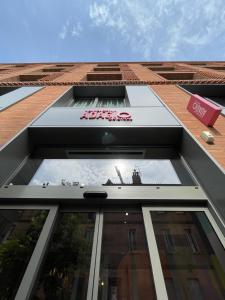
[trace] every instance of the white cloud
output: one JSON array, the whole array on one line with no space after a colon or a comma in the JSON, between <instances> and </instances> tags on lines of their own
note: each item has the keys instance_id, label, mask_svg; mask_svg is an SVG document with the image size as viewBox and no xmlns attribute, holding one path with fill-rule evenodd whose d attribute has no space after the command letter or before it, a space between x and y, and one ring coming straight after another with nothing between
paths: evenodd
<instances>
[{"instance_id":1,"label":"white cloud","mask_svg":"<svg viewBox=\"0 0 225 300\"><path fill-rule=\"evenodd\" d=\"M83 29L80 22L75 23L75 24L68 19L64 25L62 26L61 30L58 35L60 39L64 40L65 39L69 36L72 37L79 37Z\"/></svg>"},{"instance_id":2,"label":"white cloud","mask_svg":"<svg viewBox=\"0 0 225 300\"><path fill-rule=\"evenodd\" d=\"M65 24L63 26L59 34L59 36L63 41L65 39L68 33L68 29L70 25L70 21L68 19Z\"/></svg>"},{"instance_id":3,"label":"white cloud","mask_svg":"<svg viewBox=\"0 0 225 300\"><path fill-rule=\"evenodd\" d=\"M79 22L73 26L71 30L71 36L74 37L74 36L78 37L81 33L83 30L83 29L80 23Z\"/></svg>"},{"instance_id":4,"label":"white cloud","mask_svg":"<svg viewBox=\"0 0 225 300\"><path fill-rule=\"evenodd\" d=\"M110 0L93 0L89 7L89 16L92 26L98 27L103 29L105 33L116 40L119 39L122 45L130 48L133 52L138 53L145 59L151 59L154 54L163 59L169 60L181 57L191 49L194 51L202 51L208 45L212 45L215 40L221 37L225 41L225 9L224 0L161 0L144 0L140 1L136 0Z\"/></svg>"}]
</instances>

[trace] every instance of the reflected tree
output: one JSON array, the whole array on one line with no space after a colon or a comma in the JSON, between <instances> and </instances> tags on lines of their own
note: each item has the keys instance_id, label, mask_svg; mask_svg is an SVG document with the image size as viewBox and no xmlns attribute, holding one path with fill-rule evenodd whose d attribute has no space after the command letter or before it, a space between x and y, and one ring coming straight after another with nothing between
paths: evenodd
<instances>
[{"instance_id":1,"label":"reflected tree","mask_svg":"<svg viewBox=\"0 0 225 300\"><path fill-rule=\"evenodd\" d=\"M48 211L39 211L30 219L21 221L21 217L13 222L16 222L11 224L9 232L7 234L8 237L0 244L0 299L5 300L14 299L17 290L24 274L26 267L31 256L39 236L42 228L47 216Z\"/></svg>"},{"instance_id":2,"label":"reflected tree","mask_svg":"<svg viewBox=\"0 0 225 300\"><path fill-rule=\"evenodd\" d=\"M93 218L85 213L66 213L62 214L57 228L54 234L49 251L44 264L38 284L37 291L35 295L35 299L70 299L72 295L77 296L75 299L82 299L81 294L78 298L78 294L83 289L82 293L86 292L84 286L84 282L88 280L89 267L90 263L90 258L92 247L92 238L87 238L87 232L91 231L93 236Z\"/></svg>"}]
</instances>

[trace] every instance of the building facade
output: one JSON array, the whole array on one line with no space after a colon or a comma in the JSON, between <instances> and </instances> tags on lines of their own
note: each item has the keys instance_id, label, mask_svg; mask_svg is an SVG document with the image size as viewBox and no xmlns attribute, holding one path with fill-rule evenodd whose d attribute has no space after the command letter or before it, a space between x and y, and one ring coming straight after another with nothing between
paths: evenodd
<instances>
[{"instance_id":1,"label":"building facade","mask_svg":"<svg viewBox=\"0 0 225 300\"><path fill-rule=\"evenodd\" d=\"M151 299L166 300L225 299L225 175L225 62L111 62L103 63L0 64L0 299L37 299L140 300ZM204 131L209 132L210 142L202 138Z\"/></svg>"}]
</instances>

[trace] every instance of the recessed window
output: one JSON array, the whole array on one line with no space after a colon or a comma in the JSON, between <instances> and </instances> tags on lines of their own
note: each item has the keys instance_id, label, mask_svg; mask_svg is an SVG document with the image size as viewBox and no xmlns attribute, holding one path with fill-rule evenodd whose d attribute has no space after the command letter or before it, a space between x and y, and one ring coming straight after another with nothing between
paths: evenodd
<instances>
[{"instance_id":1,"label":"recessed window","mask_svg":"<svg viewBox=\"0 0 225 300\"><path fill-rule=\"evenodd\" d=\"M154 149L150 148L144 149L95 149L51 148L39 148L27 161L27 162L10 183L22 185L26 184L35 185L49 185L58 186L62 185L71 186L113 186L117 187L122 185L127 186L173 185L185 185L190 186L195 184L176 152L171 149L165 150L161 148Z\"/></svg>"},{"instance_id":2,"label":"recessed window","mask_svg":"<svg viewBox=\"0 0 225 300\"><path fill-rule=\"evenodd\" d=\"M41 185L45 184L50 185L64 185L65 182L68 185L83 186L81 185L90 186L116 186L120 185L131 186L143 186L155 184L171 184L180 185L181 183L170 161L170 160L133 159L132 159L44 159L37 171L34 175L29 184L32 185Z\"/></svg>"},{"instance_id":3,"label":"recessed window","mask_svg":"<svg viewBox=\"0 0 225 300\"><path fill-rule=\"evenodd\" d=\"M108 64L106 63L102 64L98 64L98 67L119 67L119 64L109 63Z\"/></svg>"},{"instance_id":4,"label":"recessed window","mask_svg":"<svg viewBox=\"0 0 225 300\"><path fill-rule=\"evenodd\" d=\"M153 67L148 67L148 69L149 69L156 72L159 71L174 71L175 69L175 67L163 66L154 66L156 67L151 66Z\"/></svg>"},{"instance_id":5,"label":"recessed window","mask_svg":"<svg viewBox=\"0 0 225 300\"><path fill-rule=\"evenodd\" d=\"M68 67L72 67L75 65L71 64L56 64L56 67L63 67L61 68Z\"/></svg>"},{"instance_id":6,"label":"recessed window","mask_svg":"<svg viewBox=\"0 0 225 300\"><path fill-rule=\"evenodd\" d=\"M40 71L44 72L60 72L64 70L64 68L45 68Z\"/></svg>"},{"instance_id":7,"label":"recessed window","mask_svg":"<svg viewBox=\"0 0 225 300\"><path fill-rule=\"evenodd\" d=\"M75 99L73 103L70 105L73 107L78 107L76 108L83 107L123 107L127 106L126 103L125 99L121 98L105 98L97 97L95 98L79 98Z\"/></svg>"},{"instance_id":8,"label":"recessed window","mask_svg":"<svg viewBox=\"0 0 225 300\"><path fill-rule=\"evenodd\" d=\"M0 96L4 95L13 91L19 88L17 87L1 87L0 90Z\"/></svg>"},{"instance_id":9,"label":"recessed window","mask_svg":"<svg viewBox=\"0 0 225 300\"><path fill-rule=\"evenodd\" d=\"M158 76L159 74L162 78L163 77L168 80L192 80L196 78L194 78L195 76L195 72L158 72Z\"/></svg>"},{"instance_id":10,"label":"recessed window","mask_svg":"<svg viewBox=\"0 0 225 300\"><path fill-rule=\"evenodd\" d=\"M161 63L153 62L151 63L145 63L141 65L145 67L157 66L161 66L164 64Z\"/></svg>"},{"instance_id":11,"label":"recessed window","mask_svg":"<svg viewBox=\"0 0 225 300\"><path fill-rule=\"evenodd\" d=\"M82 87L74 87L69 90L66 95L65 95L55 103L54 107L71 107L75 108L94 107L103 107L107 108L114 107L123 107L130 106L127 94L125 90L125 86L90 86L86 87L80 86Z\"/></svg>"},{"instance_id":12,"label":"recessed window","mask_svg":"<svg viewBox=\"0 0 225 300\"><path fill-rule=\"evenodd\" d=\"M42 89L44 87L19 87L21 88L15 87L4 87L0 88L0 111L5 109L14 104L22 100L38 91Z\"/></svg>"},{"instance_id":13,"label":"recessed window","mask_svg":"<svg viewBox=\"0 0 225 300\"><path fill-rule=\"evenodd\" d=\"M106 72L108 73L102 72L91 72L87 73L86 78L87 81L96 81L113 80L122 80L122 73L118 72L119 71L115 72L111 71L113 72Z\"/></svg>"},{"instance_id":14,"label":"recessed window","mask_svg":"<svg viewBox=\"0 0 225 300\"><path fill-rule=\"evenodd\" d=\"M206 68L212 69L218 71L224 72L225 70L225 66L206 66Z\"/></svg>"},{"instance_id":15,"label":"recessed window","mask_svg":"<svg viewBox=\"0 0 225 300\"><path fill-rule=\"evenodd\" d=\"M101 72L104 71L104 72L107 71L120 71L120 68L118 67L96 67L92 70L95 71Z\"/></svg>"},{"instance_id":16,"label":"recessed window","mask_svg":"<svg viewBox=\"0 0 225 300\"><path fill-rule=\"evenodd\" d=\"M4 81L16 82L21 81L19 82L28 81L38 81L43 79L49 75L43 74L24 74L22 75L16 76L9 78L5 79Z\"/></svg>"}]
</instances>

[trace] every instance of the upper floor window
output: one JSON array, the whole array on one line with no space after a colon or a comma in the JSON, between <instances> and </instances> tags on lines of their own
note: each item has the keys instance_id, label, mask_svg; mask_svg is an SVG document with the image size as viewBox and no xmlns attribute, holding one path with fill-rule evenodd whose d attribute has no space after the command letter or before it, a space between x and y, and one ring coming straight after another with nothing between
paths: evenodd
<instances>
[{"instance_id":1,"label":"upper floor window","mask_svg":"<svg viewBox=\"0 0 225 300\"><path fill-rule=\"evenodd\" d=\"M57 148L53 149L45 148L39 148L32 156L11 182L16 185L19 184L69 186L139 186L158 185L193 185L194 183L190 175L183 164L175 150L158 148L153 150L152 148L140 149L95 149L97 148L89 149Z\"/></svg>"},{"instance_id":2,"label":"upper floor window","mask_svg":"<svg viewBox=\"0 0 225 300\"><path fill-rule=\"evenodd\" d=\"M74 87L67 91L68 92L55 103L54 107L62 107L85 108L90 107L92 108L97 107L110 108L114 107L120 108L130 106L130 102L128 98L128 93L125 86L82 86L78 87Z\"/></svg>"},{"instance_id":3,"label":"upper floor window","mask_svg":"<svg viewBox=\"0 0 225 300\"><path fill-rule=\"evenodd\" d=\"M76 98L71 104L71 106L76 107L123 107L127 106L126 100L124 98L114 97L107 98L105 97L98 97L94 98Z\"/></svg>"}]
</instances>

